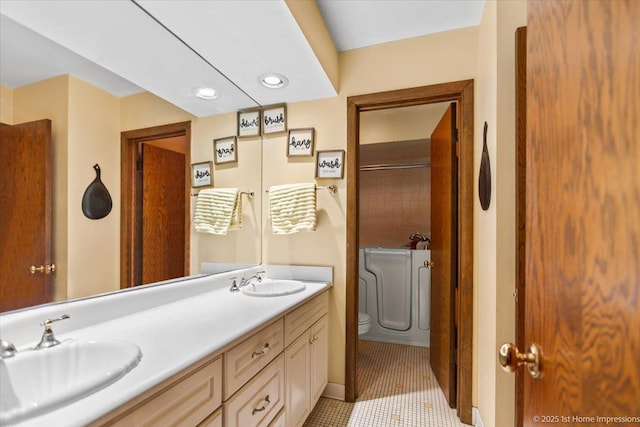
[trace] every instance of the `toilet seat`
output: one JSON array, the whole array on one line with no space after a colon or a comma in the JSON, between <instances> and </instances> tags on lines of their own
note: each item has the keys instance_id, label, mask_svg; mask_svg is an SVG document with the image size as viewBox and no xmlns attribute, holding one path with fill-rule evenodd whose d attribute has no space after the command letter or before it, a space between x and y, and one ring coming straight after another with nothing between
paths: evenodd
<instances>
[{"instance_id":1,"label":"toilet seat","mask_svg":"<svg viewBox=\"0 0 640 427\"><path fill-rule=\"evenodd\" d=\"M370 327L370 317L369 315L365 313L359 312L358 315L358 335L362 335L367 333L369 331Z\"/></svg>"}]
</instances>

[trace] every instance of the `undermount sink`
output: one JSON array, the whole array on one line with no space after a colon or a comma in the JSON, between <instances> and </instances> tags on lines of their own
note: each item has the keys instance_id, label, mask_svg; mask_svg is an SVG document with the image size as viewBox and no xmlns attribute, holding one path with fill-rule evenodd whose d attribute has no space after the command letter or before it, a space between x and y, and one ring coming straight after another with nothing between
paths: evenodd
<instances>
[{"instance_id":1,"label":"undermount sink","mask_svg":"<svg viewBox=\"0 0 640 427\"><path fill-rule=\"evenodd\" d=\"M13 357L0 360L0 425L21 421L26 418L44 413L89 395L113 383L137 366L142 356L140 348L135 344L123 341L110 340L108 341L69 341L48 349L19 351Z\"/></svg>"},{"instance_id":2,"label":"undermount sink","mask_svg":"<svg viewBox=\"0 0 640 427\"><path fill-rule=\"evenodd\" d=\"M302 282L295 280L271 279L266 278L261 281L255 281L243 288L242 291L245 295L261 297L274 297L294 294L303 291L307 286Z\"/></svg>"}]
</instances>

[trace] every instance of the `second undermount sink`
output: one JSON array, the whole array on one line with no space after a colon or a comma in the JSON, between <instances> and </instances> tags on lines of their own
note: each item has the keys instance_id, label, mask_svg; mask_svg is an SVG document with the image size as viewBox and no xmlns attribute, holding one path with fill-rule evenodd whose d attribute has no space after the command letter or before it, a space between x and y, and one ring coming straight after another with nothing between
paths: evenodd
<instances>
[{"instance_id":1,"label":"second undermount sink","mask_svg":"<svg viewBox=\"0 0 640 427\"><path fill-rule=\"evenodd\" d=\"M57 408L87 396L113 383L137 366L142 356L140 348L135 344L123 341L107 340L103 341L69 341L48 349L19 351L15 356L0 360L0 425L10 424Z\"/></svg>"},{"instance_id":2,"label":"second undermount sink","mask_svg":"<svg viewBox=\"0 0 640 427\"><path fill-rule=\"evenodd\" d=\"M242 291L245 295L261 297L274 297L294 294L302 291L306 289L306 285L302 282L295 280L273 279L266 278L261 281L255 281L243 288Z\"/></svg>"}]
</instances>

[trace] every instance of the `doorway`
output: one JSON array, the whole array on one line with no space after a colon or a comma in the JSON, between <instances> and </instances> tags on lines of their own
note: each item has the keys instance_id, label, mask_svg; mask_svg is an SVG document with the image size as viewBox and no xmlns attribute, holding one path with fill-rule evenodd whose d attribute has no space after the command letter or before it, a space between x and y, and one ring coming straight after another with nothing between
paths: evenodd
<instances>
[{"instance_id":1,"label":"doorway","mask_svg":"<svg viewBox=\"0 0 640 427\"><path fill-rule=\"evenodd\" d=\"M121 221L121 288L130 287L189 275L190 218L190 121L174 124L123 132L121 138L122 162L121 184L122 192Z\"/></svg>"},{"instance_id":2,"label":"doorway","mask_svg":"<svg viewBox=\"0 0 640 427\"><path fill-rule=\"evenodd\" d=\"M459 119L458 172L458 221L457 232L458 260L456 268L458 287L455 293L454 308L450 314L452 319L458 318L458 330L451 335L457 344L457 352L451 355L458 385L456 392L451 401L462 421L471 425L472 357L473 293L473 80L463 81L352 97L348 97L348 125L347 148L349 153L358 153L359 148L360 112L443 102L457 102ZM359 243L358 231L359 227L359 155L350 155L347 160L348 187L347 214L347 282L346 307L345 400L354 402L358 395L357 384L358 323Z\"/></svg>"}]
</instances>

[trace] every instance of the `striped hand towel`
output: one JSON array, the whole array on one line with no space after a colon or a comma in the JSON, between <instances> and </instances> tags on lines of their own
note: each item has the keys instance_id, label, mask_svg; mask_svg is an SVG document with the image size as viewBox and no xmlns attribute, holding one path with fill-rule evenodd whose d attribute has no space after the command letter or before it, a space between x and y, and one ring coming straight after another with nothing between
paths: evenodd
<instances>
[{"instance_id":1,"label":"striped hand towel","mask_svg":"<svg viewBox=\"0 0 640 427\"><path fill-rule=\"evenodd\" d=\"M317 219L316 214L316 190L315 183L303 183L299 184L292 184L272 186L269 191L270 212L273 234L290 234L305 231L315 231Z\"/></svg>"},{"instance_id":2,"label":"striped hand towel","mask_svg":"<svg viewBox=\"0 0 640 427\"><path fill-rule=\"evenodd\" d=\"M195 231L200 232L221 235L226 235L228 230L238 229L242 227L242 206L240 192L238 188L218 188L214 189L204 189L199 192L196 202L194 217L194 221Z\"/></svg>"}]
</instances>

